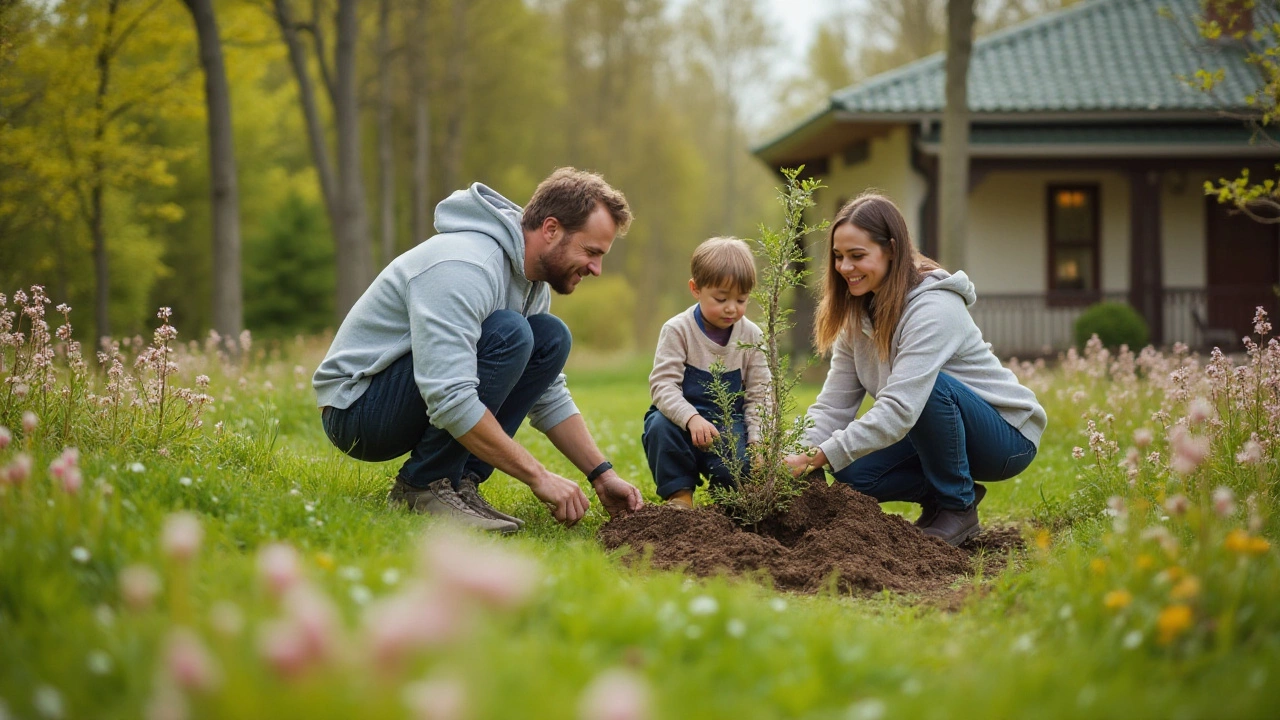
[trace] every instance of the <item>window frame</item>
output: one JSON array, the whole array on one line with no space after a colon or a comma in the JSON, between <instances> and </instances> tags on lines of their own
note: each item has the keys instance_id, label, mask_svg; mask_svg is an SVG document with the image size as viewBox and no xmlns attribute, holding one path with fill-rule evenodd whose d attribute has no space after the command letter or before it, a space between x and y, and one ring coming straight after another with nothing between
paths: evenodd
<instances>
[{"instance_id":1,"label":"window frame","mask_svg":"<svg viewBox=\"0 0 1280 720\"><path fill-rule=\"evenodd\" d=\"M1050 305L1065 305L1090 304L1099 300L1102 294L1101 255L1101 196L1099 183L1077 183L1049 183L1046 189L1046 239L1047 245L1046 292ZM1056 238L1055 225L1056 195L1062 191L1082 192L1087 196L1093 210L1091 241L1086 243L1072 242L1061 242ZM1092 275L1095 281L1095 288L1080 290L1064 290L1056 287L1056 263L1059 247L1092 248Z\"/></svg>"}]
</instances>

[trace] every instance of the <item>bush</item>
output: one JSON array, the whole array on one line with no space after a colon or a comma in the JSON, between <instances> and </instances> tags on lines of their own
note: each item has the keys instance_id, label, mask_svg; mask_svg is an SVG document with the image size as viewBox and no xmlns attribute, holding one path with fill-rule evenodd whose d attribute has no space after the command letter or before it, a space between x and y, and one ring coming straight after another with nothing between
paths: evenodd
<instances>
[{"instance_id":1,"label":"bush","mask_svg":"<svg viewBox=\"0 0 1280 720\"><path fill-rule=\"evenodd\" d=\"M1083 347L1095 333L1107 348L1117 348L1123 344L1136 351L1146 346L1149 338L1149 331L1145 321L1134 308L1127 304L1118 302L1104 302L1091 305L1075 322L1075 339L1077 347Z\"/></svg>"}]
</instances>

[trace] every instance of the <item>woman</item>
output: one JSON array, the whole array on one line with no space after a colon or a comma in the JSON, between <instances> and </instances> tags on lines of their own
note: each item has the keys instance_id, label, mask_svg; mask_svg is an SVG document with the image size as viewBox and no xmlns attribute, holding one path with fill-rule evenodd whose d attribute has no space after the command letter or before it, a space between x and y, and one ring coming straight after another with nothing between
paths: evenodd
<instances>
[{"instance_id":1,"label":"woman","mask_svg":"<svg viewBox=\"0 0 1280 720\"><path fill-rule=\"evenodd\" d=\"M828 465L836 479L880 501L920 502L923 511L916 523L926 533L957 546L979 532L977 507L986 490L974 482L1004 480L1020 474L1034 459L1047 418L1035 396L996 358L967 311L976 300L975 288L963 272L950 274L913 249L903 215L889 199L868 192L844 205L831 223L825 277L814 333L819 352L832 352L831 368L816 402L807 411L814 424L807 437L812 446L808 454L789 456L786 461L796 475ZM855 420L856 414L867 392L876 400L872 408Z\"/></svg>"}]
</instances>

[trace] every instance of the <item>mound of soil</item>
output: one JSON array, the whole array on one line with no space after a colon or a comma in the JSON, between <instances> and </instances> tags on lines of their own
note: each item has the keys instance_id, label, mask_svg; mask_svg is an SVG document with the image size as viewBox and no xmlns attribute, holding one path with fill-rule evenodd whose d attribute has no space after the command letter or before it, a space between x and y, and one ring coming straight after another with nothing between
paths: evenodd
<instances>
[{"instance_id":1,"label":"mound of soil","mask_svg":"<svg viewBox=\"0 0 1280 720\"><path fill-rule=\"evenodd\" d=\"M809 594L824 589L834 572L840 592L870 594L884 590L925 595L938 593L971 569L971 554L986 551L988 573L1004 562L998 555L1021 542L1016 530L1008 529L984 533L959 550L922 533L901 516L883 513L877 501L837 482L830 487L816 478L785 514L762 522L755 530L741 528L714 508L683 510L664 505L647 505L638 512L607 522L599 531L598 538L609 550L627 546L637 552L651 547L651 564L660 569L684 568L700 577L726 572L733 575L769 574L775 587Z\"/></svg>"}]
</instances>

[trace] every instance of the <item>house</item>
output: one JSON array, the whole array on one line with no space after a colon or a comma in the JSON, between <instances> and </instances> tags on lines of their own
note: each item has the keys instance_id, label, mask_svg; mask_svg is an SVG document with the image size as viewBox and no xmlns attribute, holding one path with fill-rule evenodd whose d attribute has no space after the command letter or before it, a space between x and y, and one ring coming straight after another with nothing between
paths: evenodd
<instances>
[{"instance_id":1,"label":"house","mask_svg":"<svg viewBox=\"0 0 1280 720\"><path fill-rule=\"evenodd\" d=\"M1204 194L1204 181L1235 177L1247 166L1253 177L1275 177L1280 145L1260 138L1228 111L1245 109L1244 97L1262 84L1239 41L1206 42L1196 33L1194 20L1202 10L1198 0L1091 0L974 41L969 78L971 120L969 226L963 269L975 282L980 297L971 314L1000 354L1043 353L1071 345L1074 320L1089 303L1105 299L1128 301L1147 319L1154 343L1198 345L1251 333L1254 306L1278 309L1273 287L1280 281L1280 246L1275 225L1260 224L1232 212ZM817 195L818 211L830 218L842 203L867 188L881 189L901 205L918 248L931 255L937 251L939 129L944 107L944 55L939 53L833 93L826 107L752 152L772 168L803 166L828 186ZM1213 97L1188 87L1177 76L1220 67L1226 72Z\"/></svg>"}]
</instances>

